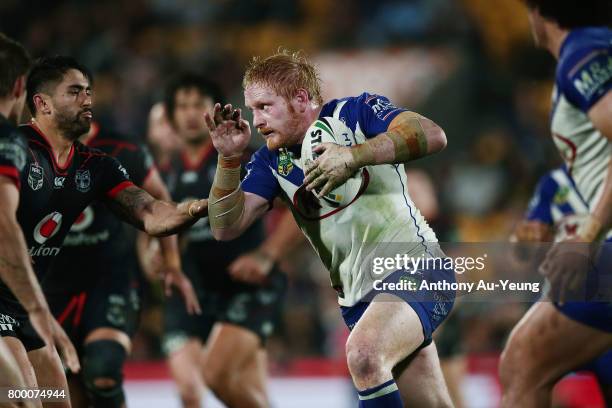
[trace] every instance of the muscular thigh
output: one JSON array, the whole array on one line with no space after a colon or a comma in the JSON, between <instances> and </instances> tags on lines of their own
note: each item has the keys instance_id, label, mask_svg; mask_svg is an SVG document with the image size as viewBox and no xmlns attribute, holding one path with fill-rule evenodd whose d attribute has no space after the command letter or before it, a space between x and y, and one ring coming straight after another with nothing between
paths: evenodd
<instances>
[{"instance_id":1,"label":"muscular thigh","mask_svg":"<svg viewBox=\"0 0 612 408\"><path fill-rule=\"evenodd\" d=\"M375 350L383 356L386 361L394 365L406 358L416 350L424 341L423 329L419 317L413 308L408 304L395 296L387 294L377 295L369 305L353 329L347 342L357 344L361 347Z\"/></svg>"},{"instance_id":2,"label":"muscular thigh","mask_svg":"<svg viewBox=\"0 0 612 408\"><path fill-rule=\"evenodd\" d=\"M532 307L515 328L512 332L505 351L506 357L515 364L533 367L529 372L536 378L526 379L530 381L545 382L552 381L596 357L612 346L612 334L591 327L569 318L564 315L550 302L539 302Z\"/></svg>"}]
</instances>

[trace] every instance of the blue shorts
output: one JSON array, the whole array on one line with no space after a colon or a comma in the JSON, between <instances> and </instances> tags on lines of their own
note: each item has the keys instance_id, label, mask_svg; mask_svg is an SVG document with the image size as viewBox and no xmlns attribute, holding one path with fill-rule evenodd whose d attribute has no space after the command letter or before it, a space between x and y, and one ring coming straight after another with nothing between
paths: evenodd
<instances>
[{"instance_id":1,"label":"blue shorts","mask_svg":"<svg viewBox=\"0 0 612 408\"><path fill-rule=\"evenodd\" d=\"M343 319L351 331L366 310L375 296L382 293L388 293L396 296L408 304L417 314L421 322L424 338L420 348L425 347L431 343L433 333L450 313L454 304L455 296L455 290L441 288L441 290L400 290L374 289L359 302L350 307L341 307ZM434 282L446 282L450 285L456 282L454 270L422 270L413 274L404 270L397 270L383 280L384 283L397 283L403 281L413 281L416 288L421 287L421 282L425 280L430 284Z\"/></svg>"},{"instance_id":2,"label":"blue shorts","mask_svg":"<svg viewBox=\"0 0 612 408\"><path fill-rule=\"evenodd\" d=\"M612 333L612 299L610 295L612 287L612 240L607 240L602 246L593 267L588 273L586 284L586 292L585 301L570 301L561 305L557 302L554 302L555 307L563 314L574 320L597 329L607 332ZM597 295L601 293L604 295Z\"/></svg>"},{"instance_id":3,"label":"blue shorts","mask_svg":"<svg viewBox=\"0 0 612 408\"><path fill-rule=\"evenodd\" d=\"M598 381L600 385L605 386L612 385L612 352L607 352L591 362L579 368L577 371L583 370L592 372L596 376Z\"/></svg>"}]
</instances>

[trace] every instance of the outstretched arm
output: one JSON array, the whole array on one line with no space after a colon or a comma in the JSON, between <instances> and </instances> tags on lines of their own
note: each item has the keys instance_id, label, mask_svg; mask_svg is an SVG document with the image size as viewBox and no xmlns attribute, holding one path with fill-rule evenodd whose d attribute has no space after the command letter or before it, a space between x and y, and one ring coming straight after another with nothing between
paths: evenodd
<instances>
[{"instance_id":1,"label":"outstretched arm","mask_svg":"<svg viewBox=\"0 0 612 408\"><path fill-rule=\"evenodd\" d=\"M194 224L198 219L207 215L207 211L208 199L196 200L178 204L155 199L146 191L135 186L130 186L119 192L109 203L109 208L127 222L153 236L161 237L174 234Z\"/></svg>"}]
</instances>

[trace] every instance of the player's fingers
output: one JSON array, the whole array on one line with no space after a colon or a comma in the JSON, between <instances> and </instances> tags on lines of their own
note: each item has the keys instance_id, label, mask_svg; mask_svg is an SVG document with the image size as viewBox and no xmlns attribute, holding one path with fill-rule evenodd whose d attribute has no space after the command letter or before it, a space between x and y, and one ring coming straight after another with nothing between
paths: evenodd
<instances>
[{"instance_id":1,"label":"player's fingers","mask_svg":"<svg viewBox=\"0 0 612 408\"><path fill-rule=\"evenodd\" d=\"M216 128L216 126L209 112L205 112L204 115L205 122L208 129L211 134L213 133Z\"/></svg>"},{"instance_id":2,"label":"player's fingers","mask_svg":"<svg viewBox=\"0 0 612 408\"><path fill-rule=\"evenodd\" d=\"M231 118L232 113L233 109L231 104L227 104L223 107L222 114L224 120L230 120Z\"/></svg>"},{"instance_id":3,"label":"player's fingers","mask_svg":"<svg viewBox=\"0 0 612 408\"><path fill-rule=\"evenodd\" d=\"M201 307L194 289L190 282L187 278L184 278L179 287L180 290L186 304L186 307L189 314L201 314Z\"/></svg>"},{"instance_id":4,"label":"player's fingers","mask_svg":"<svg viewBox=\"0 0 612 408\"><path fill-rule=\"evenodd\" d=\"M238 122L239 122L241 118L240 115L240 109L234 109L232 112L231 116L231 120Z\"/></svg>"},{"instance_id":5,"label":"player's fingers","mask_svg":"<svg viewBox=\"0 0 612 408\"><path fill-rule=\"evenodd\" d=\"M223 121L222 108L220 103L216 103L214 107L213 112L214 124L216 125L220 125Z\"/></svg>"},{"instance_id":6,"label":"player's fingers","mask_svg":"<svg viewBox=\"0 0 612 408\"><path fill-rule=\"evenodd\" d=\"M315 160L308 160L306 163L306 168L304 169L304 173L305 175L309 174L315 170L319 165L319 160L317 159Z\"/></svg>"},{"instance_id":7,"label":"player's fingers","mask_svg":"<svg viewBox=\"0 0 612 408\"><path fill-rule=\"evenodd\" d=\"M201 218L199 217L204 217L208 215L208 199L202 199L192 203L189 207L188 211L191 216Z\"/></svg>"},{"instance_id":8,"label":"player's fingers","mask_svg":"<svg viewBox=\"0 0 612 408\"><path fill-rule=\"evenodd\" d=\"M74 373L79 372L80 368L79 360L78 355L74 346L70 340L61 327L59 331L58 329L56 333L55 340L56 344L59 349L60 353L63 357L64 361L70 370Z\"/></svg>"},{"instance_id":9,"label":"player's fingers","mask_svg":"<svg viewBox=\"0 0 612 408\"><path fill-rule=\"evenodd\" d=\"M335 183L331 180L328 180L327 182L317 195L318 198L320 198L326 195L332 191L335 187Z\"/></svg>"},{"instance_id":10,"label":"player's fingers","mask_svg":"<svg viewBox=\"0 0 612 408\"><path fill-rule=\"evenodd\" d=\"M321 173L318 177L306 185L306 191L310 191L326 183L328 179L327 175Z\"/></svg>"},{"instance_id":11,"label":"player's fingers","mask_svg":"<svg viewBox=\"0 0 612 408\"><path fill-rule=\"evenodd\" d=\"M319 161L314 161L311 166L307 168L303 182L306 185L313 181L316 178L320 176L324 172L322 168L319 166Z\"/></svg>"},{"instance_id":12,"label":"player's fingers","mask_svg":"<svg viewBox=\"0 0 612 408\"><path fill-rule=\"evenodd\" d=\"M327 150L331 144L332 143L323 143L321 144L320 144L313 149L313 152L320 154L321 154Z\"/></svg>"},{"instance_id":13,"label":"player's fingers","mask_svg":"<svg viewBox=\"0 0 612 408\"><path fill-rule=\"evenodd\" d=\"M172 286L173 284L172 279L169 274L167 274L165 275L164 284L164 293L166 297L170 297L172 294Z\"/></svg>"},{"instance_id":14,"label":"player's fingers","mask_svg":"<svg viewBox=\"0 0 612 408\"><path fill-rule=\"evenodd\" d=\"M247 120L243 119L239 119L241 120L237 123L237 128L241 130L243 130L247 129L249 125Z\"/></svg>"}]
</instances>

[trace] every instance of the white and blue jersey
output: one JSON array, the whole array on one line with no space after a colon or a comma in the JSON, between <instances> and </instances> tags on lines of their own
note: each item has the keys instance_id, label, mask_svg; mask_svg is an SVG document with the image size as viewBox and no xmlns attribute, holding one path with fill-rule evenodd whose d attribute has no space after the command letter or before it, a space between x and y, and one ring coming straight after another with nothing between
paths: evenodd
<instances>
[{"instance_id":1,"label":"white and blue jersey","mask_svg":"<svg viewBox=\"0 0 612 408\"><path fill-rule=\"evenodd\" d=\"M588 115L589 110L612 88L612 30L605 27L586 27L573 30L568 34L561 47L556 73L555 87L553 93L553 106L551 114L551 128L554 141L564 160L569 174L575 182L576 189L591 211L600 200L612 151L612 146L608 138L595 128Z\"/></svg>"},{"instance_id":2,"label":"white and blue jersey","mask_svg":"<svg viewBox=\"0 0 612 408\"><path fill-rule=\"evenodd\" d=\"M555 228L555 240L560 240L563 236L576 234L578 227L572 215L588 214L589 212L587 205L577 190L573 181L564 166L549 172L540 179L533 196L530 201L525 219L532 221L538 221L549 225Z\"/></svg>"},{"instance_id":3,"label":"white and blue jersey","mask_svg":"<svg viewBox=\"0 0 612 408\"><path fill-rule=\"evenodd\" d=\"M247 175L242 183L242 189L271 201L279 195L286 201L294 214L297 222L330 273L331 283L338 293L340 306L351 306L360 301L372 288L374 280L382 276L372 276L371 261L372 256L394 256L399 245L402 249L401 253L416 257L432 255L431 252L437 250L436 237L408 195L407 182L403 164L368 166L367 170L369 178L367 186L352 204L339 210L313 216L304 215L304 210L313 194L305 191L303 184L304 175L300 159L301 145L272 152L265 145L255 153L247 167ZM346 140L346 145L358 144L387 130L390 123L403 109L396 107L384 96L364 93L359 96L333 100L323 105L320 117L334 117L344 122L354 132L354 140Z\"/></svg>"}]
</instances>

